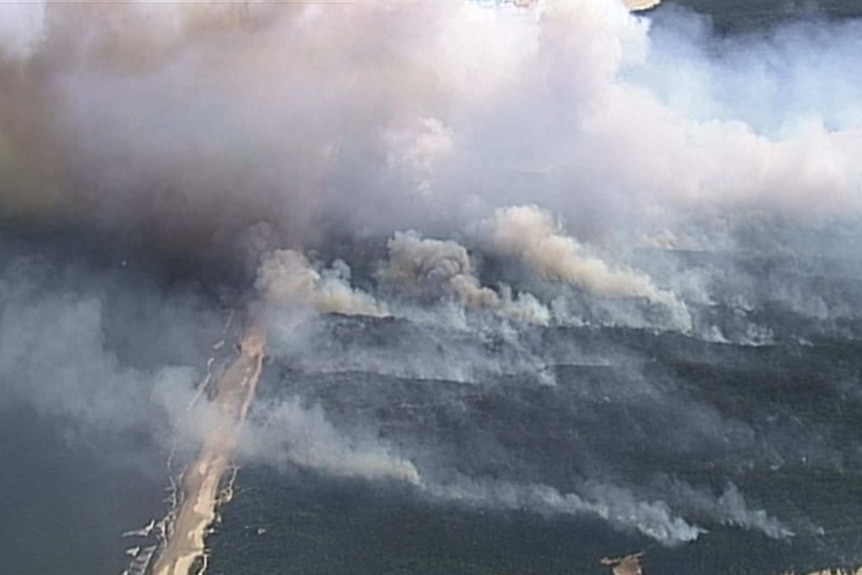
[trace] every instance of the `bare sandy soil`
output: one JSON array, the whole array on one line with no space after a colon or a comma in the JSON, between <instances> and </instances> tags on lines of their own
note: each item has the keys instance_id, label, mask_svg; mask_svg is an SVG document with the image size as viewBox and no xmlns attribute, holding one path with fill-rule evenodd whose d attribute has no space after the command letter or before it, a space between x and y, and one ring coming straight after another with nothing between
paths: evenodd
<instances>
[{"instance_id":1,"label":"bare sandy soil","mask_svg":"<svg viewBox=\"0 0 862 575\"><path fill-rule=\"evenodd\" d=\"M265 342L261 331L251 327L245 334L241 343L239 356L225 372L218 382L215 397L211 400L217 411L217 417L196 461L185 471L182 482L182 499L168 533L167 540L152 571L153 575L189 575L191 569L198 563L205 560L205 537L208 529L215 519L219 487L222 479L230 467L231 456L238 440L240 430L254 396L263 365Z\"/></svg>"},{"instance_id":2,"label":"bare sandy soil","mask_svg":"<svg viewBox=\"0 0 862 575\"><path fill-rule=\"evenodd\" d=\"M633 11L646 10L654 7L661 3L662 0L623 0L628 8Z\"/></svg>"},{"instance_id":3,"label":"bare sandy soil","mask_svg":"<svg viewBox=\"0 0 862 575\"><path fill-rule=\"evenodd\" d=\"M642 575L641 559L645 553L639 553L619 558L606 558L602 559L601 563L611 567L613 575Z\"/></svg>"}]
</instances>

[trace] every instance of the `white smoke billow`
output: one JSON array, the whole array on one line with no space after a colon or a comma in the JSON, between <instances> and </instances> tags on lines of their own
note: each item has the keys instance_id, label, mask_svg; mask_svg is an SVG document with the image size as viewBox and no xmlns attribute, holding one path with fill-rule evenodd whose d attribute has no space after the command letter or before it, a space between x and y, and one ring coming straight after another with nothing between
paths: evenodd
<instances>
[{"instance_id":1,"label":"white smoke billow","mask_svg":"<svg viewBox=\"0 0 862 575\"><path fill-rule=\"evenodd\" d=\"M521 292L514 295L509 285L501 284L498 292L482 285L475 273L467 249L454 241L423 238L416 231L398 232L387 242L388 260L382 264L380 276L383 281L397 285L401 290L414 295L441 293L454 297L468 308L491 311L503 317L524 323L548 325L552 319L550 311L532 294Z\"/></svg>"},{"instance_id":2,"label":"white smoke billow","mask_svg":"<svg viewBox=\"0 0 862 575\"><path fill-rule=\"evenodd\" d=\"M470 259L466 249L454 241L448 240L423 239L418 233L410 231L405 233L396 232L393 238L388 241L389 258L381 273L384 280L401 284L409 289L428 290L443 290L459 298L467 305L478 307L493 307L499 305L499 297L492 289L482 287L472 271Z\"/></svg>"},{"instance_id":3,"label":"white smoke billow","mask_svg":"<svg viewBox=\"0 0 862 575\"><path fill-rule=\"evenodd\" d=\"M689 331L691 327L685 304L670 291L659 289L648 276L629 270L611 268L605 261L586 253L584 248L571 237L564 234L560 226L549 213L535 206L518 206L498 209L492 219L479 224L491 250L504 255L522 259L542 278L574 284L597 296L615 298L624 297L645 299L665 306L673 312L682 330Z\"/></svg>"},{"instance_id":4,"label":"white smoke billow","mask_svg":"<svg viewBox=\"0 0 862 575\"><path fill-rule=\"evenodd\" d=\"M305 305L323 313L336 313L351 315L384 316L387 312L375 300L372 296L353 289L349 284L349 268L342 262L336 262L331 269L325 270L321 273L312 268L305 256L293 250L277 250L263 255L256 282L256 286L268 303L275 305Z\"/></svg>"},{"instance_id":5,"label":"white smoke billow","mask_svg":"<svg viewBox=\"0 0 862 575\"><path fill-rule=\"evenodd\" d=\"M391 133L385 136L386 146L390 151L387 163L394 169L402 168L414 177L413 185L420 194L430 192L433 183L431 179L439 169L439 165L454 153L455 137L452 131L435 118L423 118L415 128Z\"/></svg>"},{"instance_id":6,"label":"white smoke billow","mask_svg":"<svg viewBox=\"0 0 862 575\"><path fill-rule=\"evenodd\" d=\"M521 258L533 267L540 276L550 280L569 282L580 286L596 295L611 297L640 297L662 303L674 301L672 295L660 291L648 277L629 271L611 269L606 262L584 253L584 249L571 237L565 235L551 215L535 206L501 208L490 221L486 223L488 239L493 249L502 254Z\"/></svg>"},{"instance_id":7,"label":"white smoke billow","mask_svg":"<svg viewBox=\"0 0 862 575\"><path fill-rule=\"evenodd\" d=\"M41 1L31 3L4 3L0 8L0 54L6 53L12 58L25 60L32 56L33 52L38 49L40 43L44 40L45 14L45 5Z\"/></svg>"},{"instance_id":8,"label":"white smoke billow","mask_svg":"<svg viewBox=\"0 0 862 575\"><path fill-rule=\"evenodd\" d=\"M752 107L760 95L787 94L769 113L780 119L782 108L818 117L798 79L831 84L830 124L798 122L782 136L766 133L722 83L738 81L727 62L713 62L698 45L702 38L682 38L669 47L652 42L649 19L631 15L618 0L563 0L540 2L526 10L507 5L494 10L461 0L434 2L316 5L195 5L26 6L46 13L37 34L20 17L7 20L33 47L26 55L7 45L0 110L7 119L0 135L11 155L28 159L7 167L19 179L41 183L37 198L14 189L3 192L5 206L59 217L82 212L147 229L155 237L193 251L222 246L248 225L268 220L292 246L316 239L321 220L340 219L350 229L390 233L400 228L435 234L488 216L503 206L537 204L577 228L601 228L610 241L649 228L655 209L678 216L722 206L837 215L860 207L859 114L853 112L860 84L850 65L830 68L826 79L813 57L796 57L804 53L859 53L853 29L840 29L829 48L802 38L787 47L793 70L769 69L763 85L750 84ZM709 81L692 94L672 71L707 69ZM737 53L746 66L769 48L751 44ZM617 281L608 277L594 288L622 291ZM636 292L651 292L643 282Z\"/></svg>"}]
</instances>

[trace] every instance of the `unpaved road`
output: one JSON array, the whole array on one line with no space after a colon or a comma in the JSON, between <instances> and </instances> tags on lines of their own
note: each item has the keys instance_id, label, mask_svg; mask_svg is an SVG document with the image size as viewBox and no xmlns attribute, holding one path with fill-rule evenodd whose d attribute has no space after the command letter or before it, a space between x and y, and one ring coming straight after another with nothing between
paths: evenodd
<instances>
[{"instance_id":1,"label":"unpaved road","mask_svg":"<svg viewBox=\"0 0 862 575\"><path fill-rule=\"evenodd\" d=\"M265 352L265 340L262 330L249 328L241 341L239 356L228 368L218 382L216 392L212 402L215 407L216 417L205 440L198 458L186 469L182 482L182 502L178 508L166 542L152 570L152 575L188 575L197 561L204 559L206 531L215 519L219 485L230 465L231 458L239 436L240 430L254 396L262 369Z\"/></svg>"}]
</instances>

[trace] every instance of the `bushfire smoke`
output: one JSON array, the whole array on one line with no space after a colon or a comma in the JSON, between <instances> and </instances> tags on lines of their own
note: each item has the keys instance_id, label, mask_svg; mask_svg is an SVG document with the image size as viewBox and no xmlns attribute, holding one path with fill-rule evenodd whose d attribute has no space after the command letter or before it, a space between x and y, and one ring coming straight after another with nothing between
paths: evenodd
<instances>
[{"instance_id":1,"label":"bushfire smoke","mask_svg":"<svg viewBox=\"0 0 862 575\"><path fill-rule=\"evenodd\" d=\"M406 483L419 497L471 507L594 516L667 545L690 542L709 531L703 523L733 524L781 540L799 528L754 508L728 478L723 492L682 480L657 481L661 468L642 476L610 459L647 438L662 456L714 457L733 470L764 460L778 468L816 451L823 469L853 462L822 421L802 431L778 409L752 424L713 405L721 402L686 385L683 369L656 370L657 346L622 344L605 330L622 329L678 343L667 363L722 362L702 350L709 342L748 346L859 334L858 254L846 247L862 237L862 24L810 20L735 41L712 33L704 19L670 5L639 16L618 0L539 0L525 7L506 2L492 8L464 0L345 3L36 3L0 5L0 214L7 246L0 245L0 400L20 400L96 433L143 433L163 450L173 443L165 429L194 442L204 433L186 408L210 358L232 337L227 308L242 307L272 327L273 393L254 407L239 455L244 462L309 468L324 474ZM514 418L538 396L561 427L572 424L569 469L541 459L478 413L490 403ZM612 439L593 436L607 404L626 408L609 414ZM442 435L483 452L471 461ZM409 422L402 437L386 430L399 416ZM71 241L38 239L68 229ZM454 421L450 437L433 425ZM744 463L733 468L731 443ZM779 311L793 319L777 327Z\"/></svg>"}]
</instances>

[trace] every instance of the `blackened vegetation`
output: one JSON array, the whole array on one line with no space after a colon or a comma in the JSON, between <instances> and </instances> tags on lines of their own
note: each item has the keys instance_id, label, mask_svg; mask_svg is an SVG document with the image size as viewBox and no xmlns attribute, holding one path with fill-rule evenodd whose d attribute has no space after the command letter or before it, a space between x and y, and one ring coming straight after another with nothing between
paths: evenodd
<instances>
[{"instance_id":1,"label":"blackened vegetation","mask_svg":"<svg viewBox=\"0 0 862 575\"><path fill-rule=\"evenodd\" d=\"M600 481L629 486L646 499L667 501L672 508L709 531L696 542L668 550L632 532L614 530L590 517L545 517L526 512L479 510L425 501L404 484L370 485L360 480L328 479L288 465L286 476L255 468L242 470L239 482L247 487L226 512L226 521L213 539L215 572L276 573L288 566L296 573L607 573L597 560L647 547L650 573L751 574L810 570L823 565L852 565L862 560L862 532L855 521L862 511L862 454L858 447L862 433L862 343L857 339L820 336L810 341L753 346L707 342L679 334L620 328L526 328L513 340L417 326L398 319L361 319L331 316L311 344L327 357L343 357L323 370L298 358L277 360L263 390L270 399L296 394L311 405L319 404L340 430L359 430L374 421L385 441L408 448L424 477L445 481L455 475L547 484L566 492ZM407 363L420 357L439 366L467 348L477 368L461 381L370 371L349 361L350 353L371 354L387 349ZM691 500L686 485L725 499L731 484L745 495L749 509L763 509L793 531L793 537L775 539L714 515ZM509 371L482 371L482 357L542 357L534 372L515 361Z\"/></svg>"}]
</instances>

